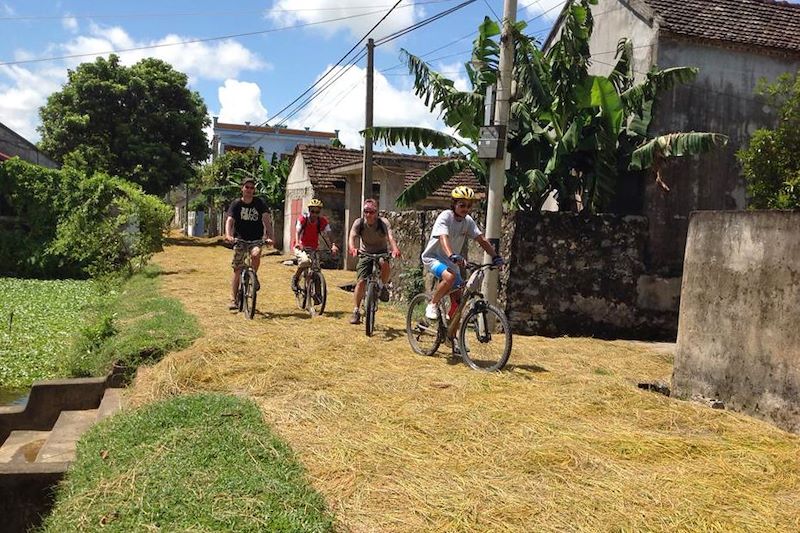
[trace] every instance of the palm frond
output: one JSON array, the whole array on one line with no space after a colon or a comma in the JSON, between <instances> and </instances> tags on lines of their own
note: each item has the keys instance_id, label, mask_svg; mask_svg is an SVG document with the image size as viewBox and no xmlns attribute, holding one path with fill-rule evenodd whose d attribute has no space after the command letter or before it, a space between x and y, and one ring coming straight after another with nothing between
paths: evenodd
<instances>
[{"instance_id":1,"label":"palm frond","mask_svg":"<svg viewBox=\"0 0 800 533\"><path fill-rule=\"evenodd\" d=\"M476 170L474 163L466 159L453 159L442 163L430 169L400 194L396 201L396 205L401 208L409 208L415 203L425 199L431 195L453 177L463 170L470 168Z\"/></svg>"},{"instance_id":2,"label":"palm frond","mask_svg":"<svg viewBox=\"0 0 800 533\"><path fill-rule=\"evenodd\" d=\"M363 136L370 131L373 140L384 142L387 146L400 145L408 147L414 146L417 147L446 150L466 148L474 152L474 148L464 143L455 137L443 132L427 128L415 127L391 126L377 126L360 131Z\"/></svg>"},{"instance_id":3,"label":"palm frond","mask_svg":"<svg viewBox=\"0 0 800 533\"><path fill-rule=\"evenodd\" d=\"M651 167L656 160L674 157L680 157L688 155L696 155L707 152L716 147L724 146L728 140L727 136L718 133L696 132L682 132L680 133L672 133L656 137L633 151L629 170L643 170Z\"/></svg>"}]
</instances>

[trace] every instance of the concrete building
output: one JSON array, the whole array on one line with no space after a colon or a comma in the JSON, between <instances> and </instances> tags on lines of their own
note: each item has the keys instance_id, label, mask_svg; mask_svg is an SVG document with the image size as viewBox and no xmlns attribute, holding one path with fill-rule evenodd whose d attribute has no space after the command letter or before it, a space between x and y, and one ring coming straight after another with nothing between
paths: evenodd
<instances>
[{"instance_id":1,"label":"concrete building","mask_svg":"<svg viewBox=\"0 0 800 533\"><path fill-rule=\"evenodd\" d=\"M333 237L342 249L346 249L346 231L361 214L361 181L363 153L359 150L320 146L301 145L297 148L287 182L286 201L284 211L284 252L289 253L294 243L292 232L298 218L305 211L310 199L316 197L324 202L323 214L328 217L331 223ZM430 168L447 160L448 158L380 152L376 152L374 156L372 196L379 200L381 210L388 211L396 209L396 201L401 192L414 182ZM485 190L470 171L462 171L424 200L414 205L414 209L440 209L448 207L450 190L459 185L467 185L474 188L481 195ZM347 268L354 268L356 262L348 257Z\"/></svg>"},{"instance_id":2,"label":"concrete building","mask_svg":"<svg viewBox=\"0 0 800 533\"><path fill-rule=\"evenodd\" d=\"M50 168L58 168L59 165L38 150L35 145L30 142L0 122L0 162L11 158L17 156L26 161Z\"/></svg>"},{"instance_id":3,"label":"concrete building","mask_svg":"<svg viewBox=\"0 0 800 533\"><path fill-rule=\"evenodd\" d=\"M263 152L268 161L275 155L279 158L291 156L298 145L302 144L311 145L330 145L332 140L337 138L338 132L333 133L305 130L296 130L283 127L265 126L254 126L249 123L241 124L223 123L218 121L218 117L213 117L212 158L223 154L228 151L243 151L250 148Z\"/></svg>"},{"instance_id":4,"label":"concrete building","mask_svg":"<svg viewBox=\"0 0 800 533\"><path fill-rule=\"evenodd\" d=\"M734 153L745 145L756 128L775 126L777 119L754 94L759 78L773 80L784 72L796 73L800 67L800 5L770 0L601 0L593 7L594 29L590 44L594 73L606 74L611 70L618 41L624 37L631 39L634 47L634 68L641 79L653 65L662 69L679 66L699 67L699 74L693 83L677 87L657 102L651 135L680 131L706 131L723 133L729 137L729 145L696 159L671 162L662 172L663 181L669 186L669 192L657 184L651 175L642 183L620 183L618 189L628 191L621 211L648 216L649 224L647 253L650 270L666 276L681 276L690 211L698 210L728 210L745 208L747 203L744 181ZM561 18L545 42L545 49L560 34Z\"/></svg>"}]
</instances>

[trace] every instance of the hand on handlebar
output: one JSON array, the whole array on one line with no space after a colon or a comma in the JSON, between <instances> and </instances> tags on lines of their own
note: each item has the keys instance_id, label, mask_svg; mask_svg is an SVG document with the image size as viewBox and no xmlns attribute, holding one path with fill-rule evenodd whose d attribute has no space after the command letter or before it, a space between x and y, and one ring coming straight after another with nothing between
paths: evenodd
<instances>
[{"instance_id":1,"label":"hand on handlebar","mask_svg":"<svg viewBox=\"0 0 800 533\"><path fill-rule=\"evenodd\" d=\"M449 257L450 261L454 263L459 266L465 266L465 261L464 257L459 254L451 254Z\"/></svg>"},{"instance_id":2,"label":"hand on handlebar","mask_svg":"<svg viewBox=\"0 0 800 533\"><path fill-rule=\"evenodd\" d=\"M497 267L504 266L505 262L502 256L498 255L495 255L492 259L492 264Z\"/></svg>"},{"instance_id":3,"label":"hand on handlebar","mask_svg":"<svg viewBox=\"0 0 800 533\"><path fill-rule=\"evenodd\" d=\"M358 255L358 249L354 247L350 246L348 249L350 256L355 257Z\"/></svg>"},{"instance_id":4,"label":"hand on handlebar","mask_svg":"<svg viewBox=\"0 0 800 533\"><path fill-rule=\"evenodd\" d=\"M234 237L226 234L224 237L225 242L232 243L236 242L235 241Z\"/></svg>"},{"instance_id":5,"label":"hand on handlebar","mask_svg":"<svg viewBox=\"0 0 800 533\"><path fill-rule=\"evenodd\" d=\"M396 248L391 251L391 255L393 258L397 258L401 257L401 251L397 248Z\"/></svg>"}]
</instances>

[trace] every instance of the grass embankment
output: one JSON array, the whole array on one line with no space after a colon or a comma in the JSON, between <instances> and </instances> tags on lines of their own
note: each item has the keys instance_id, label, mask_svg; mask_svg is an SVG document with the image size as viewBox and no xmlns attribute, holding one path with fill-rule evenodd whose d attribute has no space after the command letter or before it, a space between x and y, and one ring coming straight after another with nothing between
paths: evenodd
<instances>
[{"instance_id":1,"label":"grass embankment","mask_svg":"<svg viewBox=\"0 0 800 533\"><path fill-rule=\"evenodd\" d=\"M130 531L284 531L311 532L332 530L332 518L325 508L323 500L306 482L303 471L288 446L265 426L257 406L251 401L220 395L196 395L180 397L119 414L93 428L80 442L77 461L60 487L57 506L45 522L44 531L58 532L79 530Z\"/></svg>"},{"instance_id":2,"label":"grass embankment","mask_svg":"<svg viewBox=\"0 0 800 533\"><path fill-rule=\"evenodd\" d=\"M33 381L64 376L67 357L75 336L80 334L87 308L98 300L102 292L96 282L75 280L42 280L7 278L0 278L0 387L18 389L29 386Z\"/></svg>"},{"instance_id":3,"label":"grass embankment","mask_svg":"<svg viewBox=\"0 0 800 533\"><path fill-rule=\"evenodd\" d=\"M109 370L112 364L118 362L132 368L157 361L169 351L186 347L200 334L197 320L185 310L179 301L159 295L161 269L152 265L124 281L120 287L98 300L89 310L91 318L89 325L83 328L72 348L66 363L66 369L69 375L76 376L102 375Z\"/></svg>"}]
</instances>

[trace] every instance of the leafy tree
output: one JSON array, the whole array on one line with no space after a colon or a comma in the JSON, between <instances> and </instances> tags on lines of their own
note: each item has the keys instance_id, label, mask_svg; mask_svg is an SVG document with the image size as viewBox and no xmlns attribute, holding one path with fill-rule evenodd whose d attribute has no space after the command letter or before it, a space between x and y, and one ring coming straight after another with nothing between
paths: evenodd
<instances>
[{"instance_id":1,"label":"leafy tree","mask_svg":"<svg viewBox=\"0 0 800 533\"><path fill-rule=\"evenodd\" d=\"M757 92L766 99L768 105L777 112L778 124L775 129L759 129L753 135L747 148L741 149L737 155L743 167L749 198L750 207L756 209L800 209L800 155L797 150L800 145L800 73L782 75L773 85L762 81Z\"/></svg>"},{"instance_id":2,"label":"leafy tree","mask_svg":"<svg viewBox=\"0 0 800 533\"><path fill-rule=\"evenodd\" d=\"M281 159L274 155L269 163L261 153L251 149L244 151L232 151L219 156L214 162L204 166L200 173L200 183L203 193L211 204L217 207L223 207L240 195L241 189L240 183L242 178L249 176L256 179L256 195L264 200L270 210L282 210L284 206L286 184L290 168L289 160Z\"/></svg>"},{"instance_id":3,"label":"leafy tree","mask_svg":"<svg viewBox=\"0 0 800 533\"><path fill-rule=\"evenodd\" d=\"M84 63L69 72L67 82L60 91L52 94L40 111L41 148L58 162L80 169L87 175L101 172L122 177L141 186L145 192L160 195L166 193L170 187L188 181L194 174L193 166L206 159L210 152L203 128L209 124L206 107L198 93L188 89L186 75L174 70L168 63L148 57L129 67L122 66L117 55L110 55L108 59L98 58L92 63Z\"/></svg>"},{"instance_id":4,"label":"leafy tree","mask_svg":"<svg viewBox=\"0 0 800 533\"><path fill-rule=\"evenodd\" d=\"M514 29L515 57L512 75L516 89L511 109L508 149L512 157L512 167L507 174L506 199L516 208L537 210L552 191L556 191L560 209L599 211L612 200L617 179L625 173L652 169L658 180L660 167L667 158L701 153L727 141L724 136L710 133L675 133L654 138L647 136L654 102L660 92L693 79L697 70L688 68L653 70L642 84L634 85L632 44L626 40L620 41L615 69L607 76L591 76L588 71L590 63L589 45L593 24L590 8L598 0L580 0L572 3L567 11L560 37L547 52L541 52L535 39L523 34L525 22L517 23ZM420 59L404 52L410 70L415 76L415 91L431 110L440 110L443 122L468 142L443 133L419 128L374 128L373 138L386 142L421 145L435 149L465 148L468 157L460 162L434 168L403 192L397 203L409 205L437 189L454 173L469 166L481 180L485 180L485 165L477 159L473 146L477 144L486 89L498 80L500 26L487 18L481 25L473 49L472 61L464 66L472 86L472 91L457 91L453 81L433 71Z\"/></svg>"}]
</instances>

